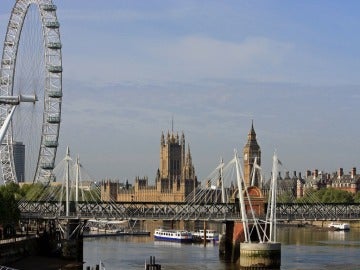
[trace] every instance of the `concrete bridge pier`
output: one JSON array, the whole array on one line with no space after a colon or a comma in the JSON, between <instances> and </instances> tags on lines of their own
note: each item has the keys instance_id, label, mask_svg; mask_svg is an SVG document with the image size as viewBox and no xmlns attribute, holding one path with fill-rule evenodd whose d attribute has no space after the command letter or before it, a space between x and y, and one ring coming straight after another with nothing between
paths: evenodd
<instances>
[{"instance_id":1,"label":"concrete bridge pier","mask_svg":"<svg viewBox=\"0 0 360 270\"><path fill-rule=\"evenodd\" d=\"M222 258L228 261L235 263L239 261L240 253L240 243L245 242L245 235L244 230L243 223L239 221L225 221L225 231L222 235L219 246L219 253Z\"/></svg>"},{"instance_id":2,"label":"concrete bridge pier","mask_svg":"<svg viewBox=\"0 0 360 270\"><path fill-rule=\"evenodd\" d=\"M258 269L280 269L281 263L281 243L272 243L266 242L268 243L240 243L240 269L249 269L253 270Z\"/></svg>"},{"instance_id":3,"label":"concrete bridge pier","mask_svg":"<svg viewBox=\"0 0 360 270\"><path fill-rule=\"evenodd\" d=\"M280 269L281 261L281 243L261 243L257 242L260 239L255 239L255 237L251 235L251 240L255 242L245 243L245 236L243 224L242 222L226 221L224 225L225 229L220 240L219 247L219 254L224 260L239 264L240 269Z\"/></svg>"},{"instance_id":4,"label":"concrete bridge pier","mask_svg":"<svg viewBox=\"0 0 360 270\"><path fill-rule=\"evenodd\" d=\"M236 241L233 241L234 235L235 222L233 221L226 221L223 225L223 231L220 238L219 247L219 254L221 258L227 261L234 262L236 262L239 257L239 242L237 246Z\"/></svg>"},{"instance_id":5,"label":"concrete bridge pier","mask_svg":"<svg viewBox=\"0 0 360 270\"><path fill-rule=\"evenodd\" d=\"M62 239L58 239L58 244L60 247L60 257L65 259L77 261L77 262L81 263L81 268L82 270L83 254L83 230L85 222L79 219L74 219L68 218L60 221L59 225L62 233L61 238Z\"/></svg>"}]
</instances>

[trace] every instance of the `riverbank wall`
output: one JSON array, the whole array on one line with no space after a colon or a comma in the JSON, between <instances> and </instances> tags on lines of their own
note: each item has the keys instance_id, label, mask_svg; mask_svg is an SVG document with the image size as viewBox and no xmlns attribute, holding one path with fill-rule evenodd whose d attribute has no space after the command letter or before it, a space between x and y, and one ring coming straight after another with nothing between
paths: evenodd
<instances>
[{"instance_id":1,"label":"riverbank wall","mask_svg":"<svg viewBox=\"0 0 360 270\"><path fill-rule=\"evenodd\" d=\"M53 242L49 240L48 235L40 235L32 234L34 235L22 236L4 240L0 240L0 266L5 266L17 269L26 269L49 270L67 269L76 270L82 269L82 261L79 262L73 258L66 258L59 253L54 252Z\"/></svg>"},{"instance_id":2,"label":"riverbank wall","mask_svg":"<svg viewBox=\"0 0 360 270\"><path fill-rule=\"evenodd\" d=\"M322 228L328 228L328 227L332 222L343 223L348 223L350 226L350 228L360 228L360 220L335 220L337 221L331 220L299 220L295 221L288 221L280 223L280 225L298 226L299 227L305 226L307 225L314 226Z\"/></svg>"},{"instance_id":3,"label":"riverbank wall","mask_svg":"<svg viewBox=\"0 0 360 270\"><path fill-rule=\"evenodd\" d=\"M17 237L5 240L0 240L0 265L8 265L25 257L30 256L38 255L40 252L40 245L41 239L35 235L30 236Z\"/></svg>"},{"instance_id":4,"label":"riverbank wall","mask_svg":"<svg viewBox=\"0 0 360 270\"><path fill-rule=\"evenodd\" d=\"M325 228L327 228L328 227L330 223L334 222L341 223L348 223L350 226L350 228L360 228L360 220L337 220L335 221L312 221L310 224L314 226Z\"/></svg>"}]
</instances>

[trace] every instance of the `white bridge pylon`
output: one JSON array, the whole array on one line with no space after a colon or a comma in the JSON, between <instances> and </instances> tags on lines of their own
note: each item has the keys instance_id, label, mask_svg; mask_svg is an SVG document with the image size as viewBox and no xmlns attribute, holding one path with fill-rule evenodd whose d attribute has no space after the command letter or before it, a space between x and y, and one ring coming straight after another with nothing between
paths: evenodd
<instances>
[{"instance_id":1,"label":"white bridge pylon","mask_svg":"<svg viewBox=\"0 0 360 270\"><path fill-rule=\"evenodd\" d=\"M75 206L79 202L79 198L82 198L84 201L84 197L82 185L82 176L87 175L82 168L80 162L79 155L74 162L70 155L70 150L67 146L66 154L65 158L54 168L53 173L57 182L62 185L60 190L65 191L60 194L60 201L63 201L63 193L65 193L65 210L66 216L70 216L70 203L75 201ZM91 198L94 200L98 200L101 198L97 197L98 198ZM86 176L88 181L91 177Z\"/></svg>"},{"instance_id":2,"label":"white bridge pylon","mask_svg":"<svg viewBox=\"0 0 360 270\"><path fill-rule=\"evenodd\" d=\"M57 205L57 214L61 216L65 215L67 216L74 215L74 211L77 212L79 203L90 202L88 203L98 202L101 200L100 195L100 189L80 164L80 160L78 156L75 161L71 157L69 147L67 148L65 157L61 160L53 170L51 177L52 181L47 183L35 183L39 187L34 192L30 192L28 197L22 201L23 203L36 201L40 202L44 202ZM92 183L95 183L94 187Z\"/></svg>"},{"instance_id":3,"label":"white bridge pylon","mask_svg":"<svg viewBox=\"0 0 360 270\"><path fill-rule=\"evenodd\" d=\"M258 217L257 217L252 205L251 198L248 192L248 188L245 183L244 178L243 172L241 168L240 161L235 149L235 160L236 166L239 200L244 231L245 237L245 242L251 243L251 231L256 230L257 238L260 243L271 242L276 242L276 206L278 165L281 164L277 157L276 151L273 156L272 176L270 181L269 204L266 214L266 219L262 220ZM254 163L253 178L251 182L253 185L254 181L255 169L261 170L260 166L258 166L255 159ZM246 208L246 202L249 207L252 225L251 228ZM267 228L269 225L269 231Z\"/></svg>"},{"instance_id":4,"label":"white bridge pylon","mask_svg":"<svg viewBox=\"0 0 360 270\"><path fill-rule=\"evenodd\" d=\"M266 214L266 219L262 220L258 217L257 217L252 205L251 198L248 192L248 188L245 183L244 178L243 172L240 165L239 158L235 150L235 157L237 176L239 195L239 201L241 212L244 231L245 237L245 242L251 243L251 230L255 229L257 234L257 238L260 243L270 242L275 244L276 240L276 212L277 184L278 166L282 163L278 160L276 152L274 153L273 157L272 176L270 182L270 187L268 208ZM252 229L250 226L248 216L246 209L246 201L250 209L251 220L253 224ZM260 165L258 166L255 159L254 163L253 178L251 183L254 183L254 177L256 168L261 171ZM246 195L246 200L243 195L244 194ZM240 192L243 190L245 192ZM269 225L269 230L267 228Z\"/></svg>"},{"instance_id":5,"label":"white bridge pylon","mask_svg":"<svg viewBox=\"0 0 360 270\"><path fill-rule=\"evenodd\" d=\"M231 199L238 198L241 220L242 224L243 223L245 242L251 243L251 239L257 238L260 243L271 242L276 242L276 206L278 165L281 164L278 159L276 153L274 153L273 160L272 177L270 180L270 189L268 199L268 208L264 216L259 217L254 209L250 194L248 192L249 188L244 181L244 175L239 157L236 150L234 150L234 158L225 165L222 159L220 163L210 175L201 182L205 183L193 193L187 196L186 200L190 206L196 206L204 203L208 204L229 203ZM261 168L255 159L252 173L250 177L252 187L254 184L255 175L258 171L261 175ZM177 213L175 219L187 218L187 212ZM260 182L262 186L263 181L261 176ZM255 233L257 237L250 237ZM233 182L235 182L235 188Z\"/></svg>"}]
</instances>

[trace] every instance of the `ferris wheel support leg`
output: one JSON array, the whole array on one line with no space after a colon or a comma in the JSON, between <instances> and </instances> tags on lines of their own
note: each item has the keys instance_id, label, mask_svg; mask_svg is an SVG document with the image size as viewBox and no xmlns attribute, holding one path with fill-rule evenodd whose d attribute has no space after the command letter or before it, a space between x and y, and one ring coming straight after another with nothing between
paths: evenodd
<instances>
[{"instance_id":1,"label":"ferris wheel support leg","mask_svg":"<svg viewBox=\"0 0 360 270\"><path fill-rule=\"evenodd\" d=\"M3 124L0 129L0 143L1 145L4 138L10 123L12 117L15 111L16 107L17 106L13 106L10 112L6 118Z\"/></svg>"},{"instance_id":2,"label":"ferris wheel support leg","mask_svg":"<svg viewBox=\"0 0 360 270\"><path fill-rule=\"evenodd\" d=\"M70 191L70 156L70 152L69 147L67 147L66 160L66 180L65 178L66 184L66 188L65 186L66 192L66 216L68 217L70 213L70 197L69 199Z\"/></svg>"}]
</instances>

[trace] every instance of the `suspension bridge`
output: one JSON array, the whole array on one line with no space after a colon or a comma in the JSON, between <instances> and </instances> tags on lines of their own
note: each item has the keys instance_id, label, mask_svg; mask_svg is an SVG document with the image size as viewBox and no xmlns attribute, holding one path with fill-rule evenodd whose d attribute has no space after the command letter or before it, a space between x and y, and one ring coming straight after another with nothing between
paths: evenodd
<instances>
[{"instance_id":1,"label":"suspension bridge","mask_svg":"<svg viewBox=\"0 0 360 270\"><path fill-rule=\"evenodd\" d=\"M41 218L52 219L60 217L71 217L85 219L149 220L153 219L160 220L207 220L219 222L230 220L241 220L241 207L237 199L232 201L230 192L236 192L240 187L230 188L233 183L238 183L236 176L236 166L235 157L226 165L222 164L215 168L213 172L203 180L199 188L189 195L187 202L139 202L135 201L125 202L110 200L101 200L101 184L94 184L90 177L80 162L79 157L71 159L69 149L65 158L55 167L53 175L58 182L54 185L42 185L26 198L20 200L18 205L21 212L21 216L26 219L37 219ZM360 220L360 204L316 203L310 201L303 203L277 203L275 213L278 221L329 220ZM265 211L257 213L258 218L265 219ZM278 191L282 189L281 182L277 186ZM265 210L270 202L265 202ZM220 186L216 185L221 177ZM83 186L86 178L86 188ZM223 175L219 176L220 171ZM89 186L89 182L93 184Z\"/></svg>"}]
</instances>

